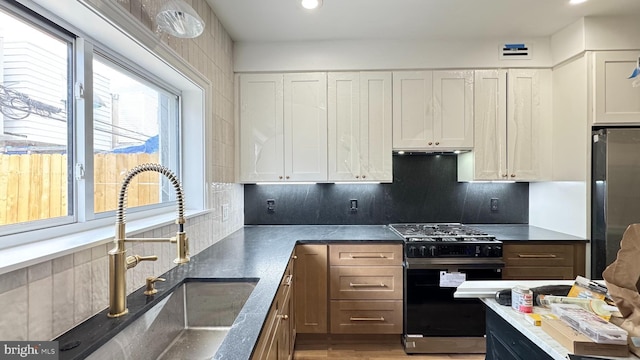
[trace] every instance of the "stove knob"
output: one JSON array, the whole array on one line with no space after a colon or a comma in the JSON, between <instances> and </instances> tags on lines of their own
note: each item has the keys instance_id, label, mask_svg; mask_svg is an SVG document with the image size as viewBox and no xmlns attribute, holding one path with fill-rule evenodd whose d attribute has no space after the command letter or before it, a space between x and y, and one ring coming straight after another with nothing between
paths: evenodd
<instances>
[{"instance_id":1,"label":"stove knob","mask_svg":"<svg viewBox=\"0 0 640 360\"><path fill-rule=\"evenodd\" d=\"M427 250L426 246L421 246L420 249L420 257L427 257Z\"/></svg>"},{"instance_id":2,"label":"stove knob","mask_svg":"<svg viewBox=\"0 0 640 360\"><path fill-rule=\"evenodd\" d=\"M417 257L417 248L414 246L410 246L408 249L408 257Z\"/></svg>"},{"instance_id":3,"label":"stove knob","mask_svg":"<svg viewBox=\"0 0 640 360\"><path fill-rule=\"evenodd\" d=\"M484 257L490 257L492 253L492 247L489 245L485 246L483 246L481 250L481 255Z\"/></svg>"},{"instance_id":4,"label":"stove knob","mask_svg":"<svg viewBox=\"0 0 640 360\"><path fill-rule=\"evenodd\" d=\"M436 246L433 245L429 247L429 255L432 257L436 257Z\"/></svg>"}]
</instances>

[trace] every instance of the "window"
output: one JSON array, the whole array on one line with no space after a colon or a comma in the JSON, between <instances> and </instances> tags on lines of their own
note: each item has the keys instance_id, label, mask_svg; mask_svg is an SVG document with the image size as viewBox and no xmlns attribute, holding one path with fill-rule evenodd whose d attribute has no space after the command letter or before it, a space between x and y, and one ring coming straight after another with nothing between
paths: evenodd
<instances>
[{"instance_id":1,"label":"window","mask_svg":"<svg viewBox=\"0 0 640 360\"><path fill-rule=\"evenodd\" d=\"M161 163L177 173L179 146L178 97L142 80L118 65L96 54L93 61L93 125L94 167L94 212L98 213L115 210L121 181L128 170L143 163ZM127 208L161 203L175 200L175 191L166 177L156 173L146 172L135 177L128 188Z\"/></svg>"},{"instance_id":2,"label":"window","mask_svg":"<svg viewBox=\"0 0 640 360\"><path fill-rule=\"evenodd\" d=\"M124 175L135 166L145 163L161 163L180 177L181 141L181 91L119 54L105 50L106 46L87 39L80 40L55 24L51 24L22 7L0 4L0 234L23 234L28 231L113 216ZM161 174L146 172L135 177L128 188L127 211L158 209L174 204L176 195L171 183ZM90 110L79 108L75 98L91 99ZM84 69L87 88L83 88L81 76L74 69ZM0 242L0 248L7 244Z\"/></svg>"},{"instance_id":3,"label":"window","mask_svg":"<svg viewBox=\"0 0 640 360\"><path fill-rule=\"evenodd\" d=\"M60 34L37 27L7 12L0 8L0 200L0 225L9 225L71 216L73 212L71 193L69 148L72 114L70 110L71 58L72 41Z\"/></svg>"}]
</instances>

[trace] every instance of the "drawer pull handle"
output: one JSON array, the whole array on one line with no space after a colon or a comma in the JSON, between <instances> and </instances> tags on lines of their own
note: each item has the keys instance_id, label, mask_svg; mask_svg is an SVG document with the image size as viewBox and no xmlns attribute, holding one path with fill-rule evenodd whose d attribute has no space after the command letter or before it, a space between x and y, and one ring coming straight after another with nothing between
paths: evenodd
<instances>
[{"instance_id":1,"label":"drawer pull handle","mask_svg":"<svg viewBox=\"0 0 640 360\"><path fill-rule=\"evenodd\" d=\"M371 317L350 317L350 321L385 321L384 317L373 318Z\"/></svg>"},{"instance_id":2,"label":"drawer pull handle","mask_svg":"<svg viewBox=\"0 0 640 360\"><path fill-rule=\"evenodd\" d=\"M383 283L376 284L360 283L350 283L349 286L352 287L356 288L357 287L387 287L387 285Z\"/></svg>"},{"instance_id":3,"label":"drawer pull handle","mask_svg":"<svg viewBox=\"0 0 640 360\"><path fill-rule=\"evenodd\" d=\"M555 258L558 257L554 254L519 254L518 257L521 258Z\"/></svg>"},{"instance_id":4,"label":"drawer pull handle","mask_svg":"<svg viewBox=\"0 0 640 360\"><path fill-rule=\"evenodd\" d=\"M374 255L357 255L350 254L350 257L354 259L363 258L377 258L375 259L382 258L387 258L387 256L382 254Z\"/></svg>"},{"instance_id":5,"label":"drawer pull handle","mask_svg":"<svg viewBox=\"0 0 640 360\"><path fill-rule=\"evenodd\" d=\"M284 285L287 286L291 286L292 281L293 279L293 275L288 275Z\"/></svg>"}]
</instances>

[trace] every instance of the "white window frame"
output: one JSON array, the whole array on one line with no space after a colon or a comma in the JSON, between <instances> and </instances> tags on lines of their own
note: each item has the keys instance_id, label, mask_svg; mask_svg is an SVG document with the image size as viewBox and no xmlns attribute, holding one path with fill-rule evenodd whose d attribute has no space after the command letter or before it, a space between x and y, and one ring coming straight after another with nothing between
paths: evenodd
<instances>
[{"instance_id":1,"label":"white window frame","mask_svg":"<svg viewBox=\"0 0 640 360\"><path fill-rule=\"evenodd\" d=\"M212 92L212 85L210 81L177 55L115 2L96 0L17 0L23 5L84 39L75 41L78 48L82 47L81 57L93 50L89 44L99 44L103 48L129 59L135 59L137 65L181 91L182 135L181 179L185 193L185 201L187 217L207 212L208 197L205 166L206 162L205 139L206 129L205 114L211 113L211 103L206 101ZM80 216L81 211L76 211L78 216L77 223L3 236L0 242L0 256L10 260L0 266L0 274L112 241L114 216L89 219L86 212ZM162 206L133 214L127 214L127 232L132 233L172 223L175 218L175 206ZM92 108L84 106L85 100L77 101L76 122L84 124L85 129L76 129L76 136L90 128L86 122L91 120L87 113ZM76 162L82 162L86 170L92 168L93 153L88 154L86 149L81 153L76 154ZM76 69L76 81L91 84L92 79L88 79L89 69ZM76 196L86 190L86 183L92 179L85 178L78 183ZM84 197L84 203L77 205L86 208L91 197ZM92 96L87 90L91 86L85 86L85 97ZM91 62L82 62L87 66L91 66ZM121 28L114 23L123 24Z\"/></svg>"}]
</instances>

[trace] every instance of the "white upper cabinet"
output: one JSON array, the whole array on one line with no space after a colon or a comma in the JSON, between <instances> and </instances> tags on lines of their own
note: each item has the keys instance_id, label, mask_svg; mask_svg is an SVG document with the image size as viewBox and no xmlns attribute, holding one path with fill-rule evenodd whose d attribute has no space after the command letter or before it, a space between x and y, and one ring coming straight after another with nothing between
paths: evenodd
<instances>
[{"instance_id":1,"label":"white upper cabinet","mask_svg":"<svg viewBox=\"0 0 640 360\"><path fill-rule=\"evenodd\" d=\"M326 73L302 73L298 74L244 74L239 76L240 87L239 92L239 182L284 181L327 181L327 156Z\"/></svg>"},{"instance_id":2,"label":"white upper cabinet","mask_svg":"<svg viewBox=\"0 0 640 360\"><path fill-rule=\"evenodd\" d=\"M328 127L329 181L377 181L388 182L392 181L391 90L391 72L337 72L328 74Z\"/></svg>"},{"instance_id":3,"label":"white upper cabinet","mask_svg":"<svg viewBox=\"0 0 640 360\"><path fill-rule=\"evenodd\" d=\"M284 172L285 180L294 181L327 181L327 86L326 73L304 73L300 74L284 74Z\"/></svg>"},{"instance_id":4,"label":"white upper cabinet","mask_svg":"<svg viewBox=\"0 0 640 360\"><path fill-rule=\"evenodd\" d=\"M637 64L639 53L635 51L606 51L604 52L595 52L593 56L594 78L592 83L595 102L593 108L592 118L594 124L626 124L631 123L640 124L640 87L632 87L632 80L628 79Z\"/></svg>"},{"instance_id":5,"label":"white upper cabinet","mask_svg":"<svg viewBox=\"0 0 640 360\"><path fill-rule=\"evenodd\" d=\"M409 149L421 149L427 147L433 146L433 121L432 100L433 88L432 71L398 71L393 73L393 148L402 150Z\"/></svg>"},{"instance_id":6,"label":"white upper cabinet","mask_svg":"<svg viewBox=\"0 0 640 360\"><path fill-rule=\"evenodd\" d=\"M328 73L328 177L330 181L353 181L360 176L361 149L360 128L360 86L359 73L355 72L347 73Z\"/></svg>"},{"instance_id":7,"label":"white upper cabinet","mask_svg":"<svg viewBox=\"0 0 640 360\"><path fill-rule=\"evenodd\" d=\"M241 182L272 181L279 181L284 174L283 103L283 76L268 74L240 75L239 118L239 174Z\"/></svg>"},{"instance_id":8,"label":"white upper cabinet","mask_svg":"<svg viewBox=\"0 0 640 360\"><path fill-rule=\"evenodd\" d=\"M492 180L501 179L507 172L507 132L506 127L507 123L506 84L507 70L480 70L475 72L474 91L475 95L474 152L458 156L461 163L464 157L475 162L475 174L471 174L467 180Z\"/></svg>"},{"instance_id":9,"label":"white upper cabinet","mask_svg":"<svg viewBox=\"0 0 640 360\"><path fill-rule=\"evenodd\" d=\"M399 150L448 151L452 150L469 149L473 146L473 71L463 71L399 71L393 73L393 148Z\"/></svg>"},{"instance_id":10,"label":"white upper cabinet","mask_svg":"<svg viewBox=\"0 0 640 360\"><path fill-rule=\"evenodd\" d=\"M385 182L392 182L392 77L391 72L360 72L360 134L362 146L361 151L362 156L361 167L361 180L371 180Z\"/></svg>"},{"instance_id":11,"label":"white upper cabinet","mask_svg":"<svg viewBox=\"0 0 640 360\"><path fill-rule=\"evenodd\" d=\"M459 155L458 162L458 177L459 181L485 180L538 181L550 179L551 139L551 70L512 69L507 71L503 70L479 70L475 72L475 145L473 151Z\"/></svg>"},{"instance_id":12,"label":"white upper cabinet","mask_svg":"<svg viewBox=\"0 0 640 360\"><path fill-rule=\"evenodd\" d=\"M434 146L450 149L469 149L473 147L473 122L474 84L473 71L433 71L433 100Z\"/></svg>"},{"instance_id":13,"label":"white upper cabinet","mask_svg":"<svg viewBox=\"0 0 640 360\"><path fill-rule=\"evenodd\" d=\"M537 181L550 179L551 153L551 126L552 122L551 101L551 70L511 69L508 74L507 115L507 167L509 180L526 181Z\"/></svg>"}]
</instances>

